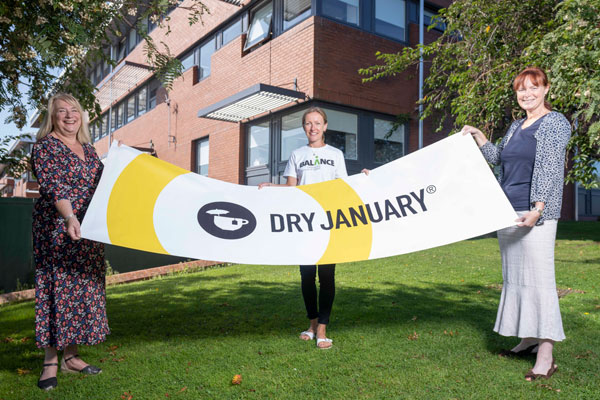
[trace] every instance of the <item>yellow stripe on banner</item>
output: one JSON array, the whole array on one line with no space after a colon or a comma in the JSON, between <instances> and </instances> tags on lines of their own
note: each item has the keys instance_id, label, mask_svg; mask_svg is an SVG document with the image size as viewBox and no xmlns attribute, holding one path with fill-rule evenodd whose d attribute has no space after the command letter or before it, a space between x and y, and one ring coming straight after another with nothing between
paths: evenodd
<instances>
[{"instance_id":1,"label":"yellow stripe on banner","mask_svg":"<svg viewBox=\"0 0 600 400\"><path fill-rule=\"evenodd\" d=\"M176 177L190 172L146 154L141 154L128 164L119 176L112 189L107 208L107 227L110 240L112 244L151 252L168 254L159 241L155 232L153 220L154 208L157 198L166 185Z\"/></svg>"},{"instance_id":2,"label":"yellow stripe on banner","mask_svg":"<svg viewBox=\"0 0 600 400\"><path fill-rule=\"evenodd\" d=\"M330 211L334 227L330 232L330 237L328 247L317 264L327 264L335 262L343 262L368 259L371 251L372 239L372 227L367 215L367 224L358 223L354 226L349 215L349 208L358 209L361 205L366 216L365 206L362 200L352 188L342 178L330 181L297 187L311 196L321 205L325 212ZM351 223L340 223L338 230L336 227L337 223L345 219ZM344 215L339 215L340 211Z\"/></svg>"}]
</instances>

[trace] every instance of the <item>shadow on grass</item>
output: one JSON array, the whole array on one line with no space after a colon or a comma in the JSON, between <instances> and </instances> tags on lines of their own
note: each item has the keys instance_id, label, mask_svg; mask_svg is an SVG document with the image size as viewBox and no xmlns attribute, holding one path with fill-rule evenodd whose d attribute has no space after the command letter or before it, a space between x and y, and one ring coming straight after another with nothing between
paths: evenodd
<instances>
[{"instance_id":1,"label":"shadow on grass","mask_svg":"<svg viewBox=\"0 0 600 400\"><path fill-rule=\"evenodd\" d=\"M121 344L146 342L164 342L165 346L183 340L222 337L258 337L266 334L284 337L295 335L308 326L301 296L299 280L287 283L252 280L240 280L243 274L226 274L215 277L199 274L183 275L181 279L162 279L129 286L113 287L109 292L107 312L112 333L107 341ZM497 290L471 285L430 284L425 288L389 282L379 282L376 288L361 288L338 285L331 324L331 333L341 338L345 331L364 325L374 329L390 326L412 331L414 325L413 317L417 316L420 324L433 323L443 329L457 322L465 322L477 330L491 332L499 294ZM28 342L0 343L0 368L13 371L25 364L36 365L41 362L41 351L35 348L34 337ZM19 317L7 322L12 332L33 332L32 312L19 312ZM215 280L223 281L221 285L206 284ZM17 307L33 307L32 303L25 303ZM5 325L0 331L6 335ZM186 285L180 286L183 278Z\"/></svg>"},{"instance_id":2,"label":"shadow on grass","mask_svg":"<svg viewBox=\"0 0 600 400\"><path fill-rule=\"evenodd\" d=\"M163 342L167 347L172 343L222 337L258 337L266 334L276 337L295 336L308 325L301 296L299 275L295 269L288 281L252 279L251 273L223 273L217 276L200 273L179 275L176 279L164 278L128 285L110 287L108 294L108 318L112 333L104 346L116 343L120 345ZM424 286L408 285L393 281L380 281L372 288L338 282L330 332L339 338L358 327L371 329L392 328L411 333L415 327L414 316L421 327L444 329L465 324L482 333L486 341L486 351L493 352L512 343L517 339L501 337L492 331L500 294L499 290L475 284L452 284L427 282ZM34 336L33 302L12 305L9 313L0 306L0 369L14 371L24 365L38 366L42 359L42 352L36 348L33 337L23 342L19 340L25 335ZM10 335L17 339L10 342L2 341Z\"/></svg>"}]
</instances>

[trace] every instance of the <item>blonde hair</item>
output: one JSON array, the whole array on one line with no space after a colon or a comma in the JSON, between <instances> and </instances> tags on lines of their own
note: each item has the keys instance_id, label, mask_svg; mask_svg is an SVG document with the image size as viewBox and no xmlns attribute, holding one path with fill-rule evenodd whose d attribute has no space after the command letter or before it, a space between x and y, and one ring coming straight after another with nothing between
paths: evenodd
<instances>
[{"instance_id":1,"label":"blonde hair","mask_svg":"<svg viewBox=\"0 0 600 400\"><path fill-rule=\"evenodd\" d=\"M77 140L82 144L89 143L91 142L87 119L80 104L75 97L70 94L64 93L58 93L50 98L48 102L48 106L41 126L37 133L36 138L38 142L40 140L49 134L54 130L54 123L55 105L56 101L61 100L75 107L80 114L81 124L76 136Z\"/></svg>"},{"instance_id":2,"label":"blonde hair","mask_svg":"<svg viewBox=\"0 0 600 400\"><path fill-rule=\"evenodd\" d=\"M304 125L306 118L307 115L311 113L317 113L321 115L323 119L325 124L327 123L327 116L324 110L318 107L311 107L305 111L302 117L302 124Z\"/></svg>"}]
</instances>

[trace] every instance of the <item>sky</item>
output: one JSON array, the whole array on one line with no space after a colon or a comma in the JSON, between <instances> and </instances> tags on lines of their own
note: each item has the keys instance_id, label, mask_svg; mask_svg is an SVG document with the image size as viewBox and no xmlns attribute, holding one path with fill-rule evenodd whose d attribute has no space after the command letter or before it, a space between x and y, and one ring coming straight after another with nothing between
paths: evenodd
<instances>
[{"instance_id":1,"label":"sky","mask_svg":"<svg viewBox=\"0 0 600 400\"><path fill-rule=\"evenodd\" d=\"M10 110L0 110L0 138L4 138L5 136L12 135L17 135L23 133L33 133L33 134L37 133L37 129L33 128L29 128L25 127L23 130L19 130L14 123L6 124L5 121L6 117L10 115ZM11 143L9 147L13 144Z\"/></svg>"}]
</instances>

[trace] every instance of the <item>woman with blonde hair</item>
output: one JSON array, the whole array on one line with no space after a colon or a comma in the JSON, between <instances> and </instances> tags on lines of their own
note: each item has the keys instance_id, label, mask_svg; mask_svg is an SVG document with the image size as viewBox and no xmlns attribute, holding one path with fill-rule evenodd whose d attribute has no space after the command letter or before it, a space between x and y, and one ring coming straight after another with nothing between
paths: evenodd
<instances>
[{"instance_id":1,"label":"woman with blonde hair","mask_svg":"<svg viewBox=\"0 0 600 400\"><path fill-rule=\"evenodd\" d=\"M266 186L292 186L316 183L339 178L347 177L346 165L342 151L325 143L325 133L327 129L327 115L323 109L316 107L311 107L303 114L302 125L308 140L307 145L294 150L289 159L283 175L287 178L286 185L277 185L269 182L260 184L259 189ZM300 334L300 339L308 341L316 338L317 348L326 349L332 347L332 340L326 337L326 331L335 295L335 263L325 265L300 265L301 283L302 294L310 323L309 328ZM319 277L320 291L317 297L316 281L317 267ZM330 160L326 163L313 162L317 160Z\"/></svg>"},{"instance_id":2,"label":"woman with blonde hair","mask_svg":"<svg viewBox=\"0 0 600 400\"><path fill-rule=\"evenodd\" d=\"M38 181L40 196L35 205L33 215L33 249L36 268L35 275L36 299L35 311L36 345L45 350L44 364L38 385L41 389L50 390L57 386L58 351L64 351L61 367L62 372L97 374L101 372L99 368L85 363L78 355L78 344L93 345L104 341L109 331L106 314L104 248L102 244L80 238L80 225L100 178L103 167L90 140L87 122L80 104L72 95L61 93L50 97L47 113L32 150L31 158L33 171Z\"/></svg>"}]
</instances>

